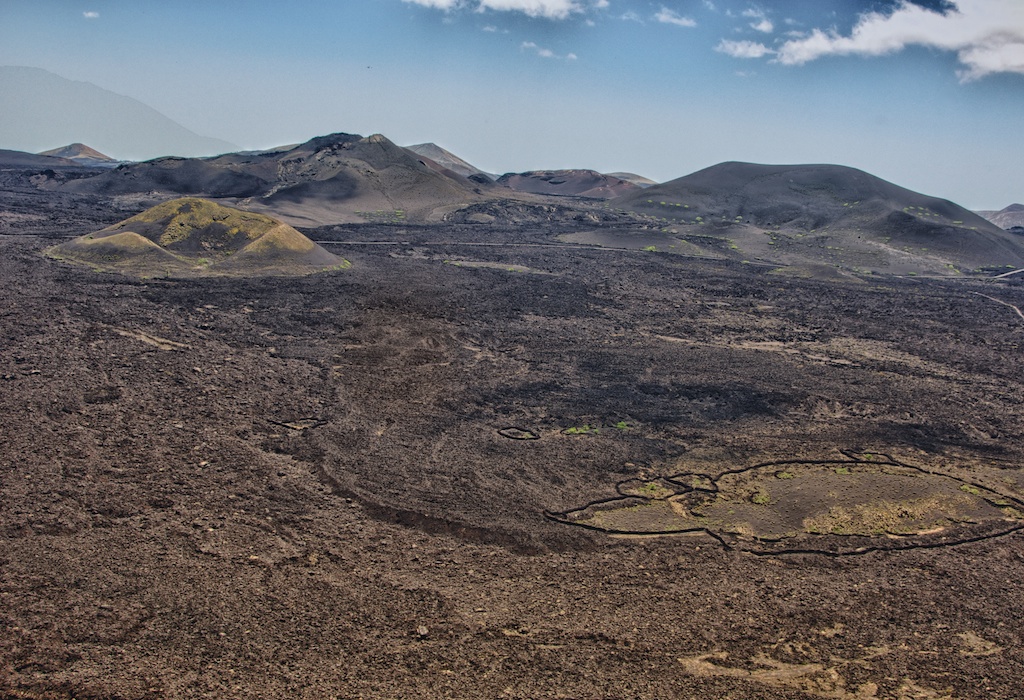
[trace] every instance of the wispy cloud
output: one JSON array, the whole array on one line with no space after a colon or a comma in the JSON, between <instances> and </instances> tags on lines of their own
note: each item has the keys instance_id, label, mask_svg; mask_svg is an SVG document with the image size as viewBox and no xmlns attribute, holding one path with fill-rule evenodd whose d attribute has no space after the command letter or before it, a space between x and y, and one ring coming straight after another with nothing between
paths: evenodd
<instances>
[{"instance_id":1,"label":"wispy cloud","mask_svg":"<svg viewBox=\"0 0 1024 700\"><path fill-rule=\"evenodd\" d=\"M950 0L956 8L943 12L927 9L906 0L902 0L891 13L871 12L861 15L848 37L831 30L814 29L808 36L786 42L779 48L777 60L784 65L801 65L828 55L854 55L877 56L898 52L909 46L920 46L954 52L963 67L957 74L964 82L999 73L1024 74L1024 3L1019 0Z\"/></svg>"},{"instance_id":2,"label":"wispy cloud","mask_svg":"<svg viewBox=\"0 0 1024 700\"><path fill-rule=\"evenodd\" d=\"M544 17L552 19L564 19L574 12L580 12L584 9L579 3L573 0L478 0L478 11L490 10L503 11L518 11L532 17Z\"/></svg>"},{"instance_id":3,"label":"wispy cloud","mask_svg":"<svg viewBox=\"0 0 1024 700\"><path fill-rule=\"evenodd\" d=\"M96 19L100 17L100 13L93 11L83 11L83 17L87 19Z\"/></svg>"},{"instance_id":4,"label":"wispy cloud","mask_svg":"<svg viewBox=\"0 0 1024 700\"><path fill-rule=\"evenodd\" d=\"M630 21L639 23L643 24L642 17L634 11L630 10L623 13L619 18L624 21Z\"/></svg>"},{"instance_id":5,"label":"wispy cloud","mask_svg":"<svg viewBox=\"0 0 1024 700\"><path fill-rule=\"evenodd\" d=\"M568 61L574 61L578 59L577 55L573 53L569 53L564 55L560 55L549 49L541 46L532 41L525 41L520 44L520 49L526 51L531 51L541 58L567 60Z\"/></svg>"},{"instance_id":6,"label":"wispy cloud","mask_svg":"<svg viewBox=\"0 0 1024 700\"><path fill-rule=\"evenodd\" d=\"M722 40L715 48L716 51L723 53L736 58L755 59L760 58L776 52L762 43L745 40L741 41Z\"/></svg>"},{"instance_id":7,"label":"wispy cloud","mask_svg":"<svg viewBox=\"0 0 1024 700\"><path fill-rule=\"evenodd\" d=\"M609 6L609 0L403 0L406 2L450 12L465 9L481 12L489 11L512 12L519 12L531 17L540 17L560 20L568 18L571 14L582 13L590 9L603 9Z\"/></svg>"},{"instance_id":8,"label":"wispy cloud","mask_svg":"<svg viewBox=\"0 0 1024 700\"><path fill-rule=\"evenodd\" d=\"M767 16L764 10L756 8L752 8L743 12L742 16L755 20L748 25L753 29L763 33L772 33L774 30L774 25Z\"/></svg>"},{"instance_id":9,"label":"wispy cloud","mask_svg":"<svg viewBox=\"0 0 1024 700\"><path fill-rule=\"evenodd\" d=\"M674 11L663 6L659 12L654 17L658 22L670 24L683 27L697 27L696 21L691 18L679 15Z\"/></svg>"},{"instance_id":10,"label":"wispy cloud","mask_svg":"<svg viewBox=\"0 0 1024 700\"><path fill-rule=\"evenodd\" d=\"M454 9L462 4L462 0L403 0L406 2L448 11Z\"/></svg>"}]
</instances>

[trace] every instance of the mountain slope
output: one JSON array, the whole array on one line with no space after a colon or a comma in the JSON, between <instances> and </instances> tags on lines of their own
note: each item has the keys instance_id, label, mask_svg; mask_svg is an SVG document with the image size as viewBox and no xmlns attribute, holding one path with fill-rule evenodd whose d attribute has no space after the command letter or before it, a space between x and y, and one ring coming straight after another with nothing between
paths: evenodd
<instances>
[{"instance_id":1,"label":"mountain slope","mask_svg":"<svg viewBox=\"0 0 1024 700\"><path fill-rule=\"evenodd\" d=\"M614 198L640 189L639 185L617 177L583 169L532 171L520 173L507 173L498 178L497 183L518 192L525 192L537 194L567 196L575 196L604 199Z\"/></svg>"},{"instance_id":2,"label":"mountain slope","mask_svg":"<svg viewBox=\"0 0 1024 700\"><path fill-rule=\"evenodd\" d=\"M228 154L206 159L163 158L136 164L126 164L93 178L67 184L68 189L76 192L109 195L151 192L244 200L246 208L262 210L299 225L316 225L364 221L399 222L410 218L428 219L448 207L456 207L481 199L475 184L450 171L429 167L419 157L378 134L368 137L341 133L318 137L290 149Z\"/></svg>"},{"instance_id":3,"label":"mountain slope","mask_svg":"<svg viewBox=\"0 0 1024 700\"><path fill-rule=\"evenodd\" d=\"M82 143L74 143L66 146L41 152L39 155L64 158L86 167L112 167L117 164L116 160L99 152Z\"/></svg>"},{"instance_id":4,"label":"mountain slope","mask_svg":"<svg viewBox=\"0 0 1024 700\"><path fill-rule=\"evenodd\" d=\"M101 269L142 276L168 275L225 274L244 275L307 274L325 269L345 267L348 263L317 245L293 228L264 215L243 211L198 198L182 198L163 203L105 229L50 248L47 253L52 257Z\"/></svg>"},{"instance_id":5,"label":"mountain slope","mask_svg":"<svg viewBox=\"0 0 1024 700\"><path fill-rule=\"evenodd\" d=\"M952 202L913 192L856 169L834 165L764 165L731 162L720 164L678 179L618 198L609 203L685 232L717 236L728 240L740 256L790 263L823 263L842 267L875 270L951 273L952 269L1024 264L1024 241Z\"/></svg>"},{"instance_id":6,"label":"mountain slope","mask_svg":"<svg viewBox=\"0 0 1024 700\"><path fill-rule=\"evenodd\" d=\"M70 159L42 154L35 154L17 150L0 149L0 169L11 168L26 168L30 169L37 168L75 167L80 165Z\"/></svg>"},{"instance_id":7,"label":"mountain slope","mask_svg":"<svg viewBox=\"0 0 1024 700\"><path fill-rule=\"evenodd\" d=\"M657 184L655 181L643 176L629 172L614 172L606 174L610 176L618 178L637 185L642 188L645 188Z\"/></svg>"},{"instance_id":8,"label":"mountain slope","mask_svg":"<svg viewBox=\"0 0 1024 700\"><path fill-rule=\"evenodd\" d=\"M494 175L483 171L447 150L433 143L425 143L404 147L418 155L432 160L439 165L452 171L461 176L480 182L489 182L496 179Z\"/></svg>"},{"instance_id":9,"label":"mountain slope","mask_svg":"<svg viewBox=\"0 0 1024 700\"><path fill-rule=\"evenodd\" d=\"M35 152L50 148L56 143L86 142L105 153L114 154L117 158L136 160L168 155L189 156L207 155L237 150L237 146L221 140L200 136L139 101L106 90L87 82L72 81L38 68L0 66L0 92L4 97L0 102L0 143L6 147Z\"/></svg>"},{"instance_id":10,"label":"mountain slope","mask_svg":"<svg viewBox=\"0 0 1024 700\"><path fill-rule=\"evenodd\" d=\"M1024 227L1024 205L1015 203L1010 205L999 211L993 211L975 212L992 223L1004 229L1009 229L1017 227Z\"/></svg>"}]
</instances>

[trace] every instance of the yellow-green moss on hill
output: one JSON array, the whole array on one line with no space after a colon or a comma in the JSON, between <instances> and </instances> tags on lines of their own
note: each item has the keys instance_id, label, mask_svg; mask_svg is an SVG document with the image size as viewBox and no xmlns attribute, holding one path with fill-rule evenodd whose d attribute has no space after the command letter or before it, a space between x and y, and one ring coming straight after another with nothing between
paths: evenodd
<instances>
[{"instance_id":1,"label":"yellow-green moss on hill","mask_svg":"<svg viewBox=\"0 0 1024 700\"><path fill-rule=\"evenodd\" d=\"M295 229L267 216L235 209L204 199L189 197L165 202L105 229L48 249L47 254L51 257L100 269L141 276L217 274L246 275L300 275L325 270L340 270L350 266L347 261L328 252Z\"/></svg>"}]
</instances>

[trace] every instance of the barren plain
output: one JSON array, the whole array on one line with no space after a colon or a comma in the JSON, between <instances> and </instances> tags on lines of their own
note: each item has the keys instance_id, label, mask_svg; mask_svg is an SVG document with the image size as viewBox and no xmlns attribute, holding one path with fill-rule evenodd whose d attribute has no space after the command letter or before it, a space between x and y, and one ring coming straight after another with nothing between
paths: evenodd
<instances>
[{"instance_id":1,"label":"barren plain","mask_svg":"<svg viewBox=\"0 0 1024 700\"><path fill-rule=\"evenodd\" d=\"M780 274L776 265L571 242L608 239L599 223L339 225L301 230L352 268L302 277L138 279L55 262L41 255L47 247L112 224L128 215L86 198L24 191L4 194L0 268L0 692L4 698L923 698L1020 698L1024 604L1024 407L1020 363L1024 286L1012 278L839 275L824 280ZM635 235L620 221L612 238Z\"/></svg>"}]
</instances>

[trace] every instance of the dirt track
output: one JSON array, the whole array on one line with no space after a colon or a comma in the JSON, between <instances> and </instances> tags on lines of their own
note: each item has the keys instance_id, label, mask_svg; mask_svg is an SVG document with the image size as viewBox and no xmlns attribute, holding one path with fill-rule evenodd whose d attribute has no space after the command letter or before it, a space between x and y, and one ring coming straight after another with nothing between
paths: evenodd
<instances>
[{"instance_id":1,"label":"dirt track","mask_svg":"<svg viewBox=\"0 0 1024 700\"><path fill-rule=\"evenodd\" d=\"M1024 540L1020 534L947 548L876 553L838 559L815 555L760 557L724 549L712 538L615 538L552 522L542 516L613 495L623 479L719 469L778 459L828 459L840 449L874 451L1021 495L1024 419L1019 357L1024 321L975 291L1020 308L1024 292L1020 283L870 279L864 284L829 283L772 276L767 268L641 252L459 246L471 242L555 243L558 232L466 228L332 229L305 231L316 240L403 240L408 245L330 247L354 264L350 271L298 279L139 281L54 264L37 255L53 238L0 237L0 618L0 696L60 698L326 697L581 698L1016 698L1024 664ZM549 275L451 263L458 260L517 266ZM540 437L517 441L498 432L513 426ZM581 425L600 427L597 434L564 434Z\"/></svg>"}]
</instances>

